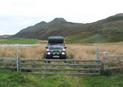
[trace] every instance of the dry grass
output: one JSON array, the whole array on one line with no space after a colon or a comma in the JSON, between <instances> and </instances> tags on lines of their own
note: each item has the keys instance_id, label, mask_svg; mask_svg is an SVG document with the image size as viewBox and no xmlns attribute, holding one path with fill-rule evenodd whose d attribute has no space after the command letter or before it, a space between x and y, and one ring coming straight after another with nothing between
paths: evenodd
<instances>
[{"instance_id":1,"label":"dry grass","mask_svg":"<svg viewBox=\"0 0 123 87\"><path fill-rule=\"evenodd\" d=\"M71 44L67 45L67 51L69 55L70 56L77 59L95 59L96 57L96 48L99 48L101 52L102 51L107 51L111 54L116 54L120 55L121 54L122 56L123 52L123 43L106 43L104 44ZM38 58L42 58L44 53L46 44L40 44L42 45L37 45L30 47L19 47L19 56L23 58L32 58L30 59ZM0 56L5 57L14 57L16 56L17 48L15 47L11 47L7 46L9 47L0 47Z\"/></svg>"},{"instance_id":2,"label":"dry grass","mask_svg":"<svg viewBox=\"0 0 123 87\"><path fill-rule=\"evenodd\" d=\"M72 55L74 58L81 59L95 59L96 57L96 49L99 48L100 50L100 52L108 52L110 56L111 55L113 54L114 55L123 55L123 43L108 43L110 44L106 43L108 44L82 44L84 45L80 44L74 44L68 45L68 49L69 47L68 52L68 53ZM101 54L100 56L102 56Z\"/></svg>"},{"instance_id":3,"label":"dry grass","mask_svg":"<svg viewBox=\"0 0 123 87\"><path fill-rule=\"evenodd\" d=\"M20 57L23 58L32 58L30 59L35 58L42 58L45 50L43 47L37 46L33 46L35 47L21 47L19 51Z\"/></svg>"},{"instance_id":4,"label":"dry grass","mask_svg":"<svg viewBox=\"0 0 123 87\"><path fill-rule=\"evenodd\" d=\"M45 50L45 45L34 45L36 46L28 47L20 47L22 46L18 47L18 51L19 57L23 58L36 59L42 58ZM0 47L0 56L3 57L16 57L17 55L17 47L13 46L13 47L6 46L4 47Z\"/></svg>"},{"instance_id":5,"label":"dry grass","mask_svg":"<svg viewBox=\"0 0 123 87\"><path fill-rule=\"evenodd\" d=\"M16 54L16 48L12 47L0 47L0 56L5 57L15 56Z\"/></svg>"},{"instance_id":6,"label":"dry grass","mask_svg":"<svg viewBox=\"0 0 123 87\"><path fill-rule=\"evenodd\" d=\"M82 45L78 45L72 44L74 45L68 45L68 54L74 58L79 59L95 59L95 47L91 46Z\"/></svg>"}]
</instances>

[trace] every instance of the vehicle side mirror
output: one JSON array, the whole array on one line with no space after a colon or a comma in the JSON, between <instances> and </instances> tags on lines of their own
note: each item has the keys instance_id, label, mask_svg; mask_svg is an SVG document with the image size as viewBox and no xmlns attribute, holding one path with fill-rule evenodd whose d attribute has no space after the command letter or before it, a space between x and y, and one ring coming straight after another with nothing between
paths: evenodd
<instances>
[{"instance_id":1,"label":"vehicle side mirror","mask_svg":"<svg viewBox=\"0 0 123 87\"><path fill-rule=\"evenodd\" d=\"M65 46L64 48L66 49L68 47Z\"/></svg>"},{"instance_id":2,"label":"vehicle side mirror","mask_svg":"<svg viewBox=\"0 0 123 87\"><path fill-rule=\"evenodd\" d=\"M49 46L44 47L47 49L48 47Z\"/></svg>"}]
</instances>

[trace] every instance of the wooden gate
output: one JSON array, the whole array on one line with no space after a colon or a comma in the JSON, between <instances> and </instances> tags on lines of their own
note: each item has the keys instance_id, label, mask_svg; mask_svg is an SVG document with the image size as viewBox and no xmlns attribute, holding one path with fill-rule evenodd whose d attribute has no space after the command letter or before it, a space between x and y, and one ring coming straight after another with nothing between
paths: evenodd
<instances>
[{"instance_id":1,"label":"wooden gate","mask_svg":"<svg viewBox=\"0 0 123 87\"><path fill-rule=\"evenodd\" d=\"M34 74L38 74L51 75L56 74L71 75L99 75L101 73L102 65L101 61L100 60L96 61L98 60L82 60L66 59L49 59L33 60L26 59L22 59L19 61L18 68L19 70L23 72L28 72Z\"/></svg>"}]
</instances>

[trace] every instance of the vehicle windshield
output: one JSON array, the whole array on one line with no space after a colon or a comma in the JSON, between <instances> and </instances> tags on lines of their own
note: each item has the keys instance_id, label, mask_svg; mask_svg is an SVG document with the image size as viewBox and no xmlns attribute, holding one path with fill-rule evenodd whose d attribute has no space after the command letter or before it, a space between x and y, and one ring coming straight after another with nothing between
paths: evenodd
<instances>
[{"instance_id":1,"label":"vehicle windshield","mask_svg":"<svg viewBox=\"0 0 123 87\"><path fill-rule=\"evenodd\" d=\"M49 44L55 45L56 44L63 44L64 42L64 40L60 39L62 40L55 39L51 39L53 40L49 40L48 43Z\"/></svg>"}]
</instances>

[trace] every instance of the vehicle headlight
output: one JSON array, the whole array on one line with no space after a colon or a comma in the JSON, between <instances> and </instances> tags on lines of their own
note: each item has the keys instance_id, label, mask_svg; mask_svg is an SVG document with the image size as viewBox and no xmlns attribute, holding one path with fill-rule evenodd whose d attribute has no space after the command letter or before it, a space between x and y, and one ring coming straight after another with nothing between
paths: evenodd
<instances>
[{"instance_id":1,"label":"vehicle headlight","mask_svg":"<svg viewBox=\"0 0 123 87\"><path fill-rule=\"evenodd\" d=\"M65 55L65 52L62 52L62 55Z\"/></svg>"},{"instance_id":2,"label":"vehicle headlight","mask_svg":"<svg viewBox=\"0 0 123 87\"><path fill-rule=\"evenodd\" d=\"M46 49L46 51L49 51L49 49Z\"/></svg>"},{"instance_id":3,"label":"vehicle headlight","mask_svg":"<svg viewBox=\"0 0 123 87\"><path fill-rule=\"evenodd\" d=\"M49 55L52 53L48 52L46 53Z\"/></svg>"},{"instance_id":4,"label":"vehicle headlight","mask_svg":"<svg viewBox=\"0 0 123 87\"><path fill-rule=\"evenodd\" d=\"M64 52L66 49L63 49Z\"/></svg>"}]
</instances>

